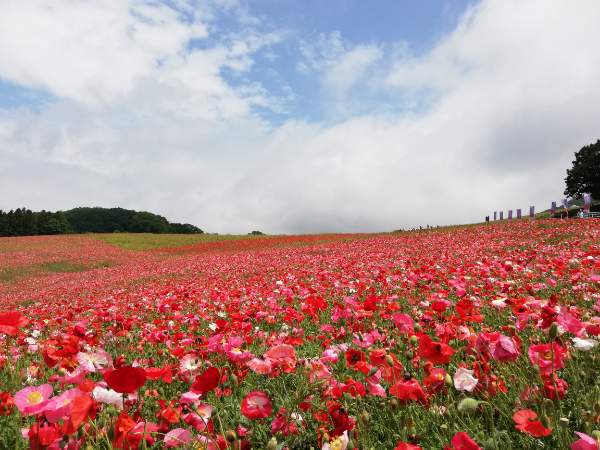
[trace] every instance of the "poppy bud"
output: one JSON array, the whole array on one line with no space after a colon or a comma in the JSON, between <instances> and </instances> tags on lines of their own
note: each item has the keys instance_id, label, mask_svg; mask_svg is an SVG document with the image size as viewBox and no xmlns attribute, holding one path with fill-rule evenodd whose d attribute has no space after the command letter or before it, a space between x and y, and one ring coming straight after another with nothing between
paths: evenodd
<instances>
[{"instance_id":1,"label":"poppy bud","mask_svg":"<svg viewBox=\"0 0 600 450\"><path fill-rule=\"evenodd\" d=\"M451 387L453 386L453 381L451 376L449 375L451 374L446 373L445 378L445 382L446 386Z\"/></svg>"},{"instance_id":2,"label":"poppy bud","mask_svg":"<svg viewBox=\"0 0 600 450\"><path fill-rule=\"evenodd\" d=\"M278 443L276 438L274 437L272 437L267 444L266 449L269 450L277 450Z\"/></svg>"},{"instance_id":3,"label":"poppy bud","mask_svg":"<svg viewBox=\"0 0 600 450\"><path fill-rule=\"evenodd\" d=\"M551 411L553 411L554 405L553 401L547 398L543 400L543 407L546 412Z\"/></svg>"},{"instance_id":4,"label":"poppy bud","mask_svg":"<svg viewBox=\"0 0 600 450\"><path fill-rule=\"evenodd\" d=\"M391 366L395 365L394 364L394 360L391 355L387 354L386 357L386 362Z\"/></svg>"},{"instance_id":5,"label":"poppy bud","mask_svg":"<svg viewBox=\"0 0 600 450\"><path fill-rule=\"evenodd\" d=\"M418 340L417 336L413 335L412 335L409 340L410 344L414 346L418 344Z\"/></svg>"},{"instance_id":6,"label":"poppy bud","mask_svg":"<svg viewBox=\"0 0 600 450\"><path fill-rule=\"evenodd\" d=\"M595 439L600 442L600 430L594 430L591 432L591 436Z\"/></svg>"},{"instance_id":7,"label":"poppy bud","mask_svg":"<svg viewBox=\"0 0 600 450\"><path fill-rule=\"evenodd\" d=\"M457 409L460 413L467 414L472 414L476 412L479 406L480 402L472 398L467 397L460 401L457 407Z\"/></svg>"},{"instance_id":8,"label":"poppy bud","mask_svg":"<svg viewBox=\"0 0 600 450\"><path fill-rule=\"evenodd\" d=\"M549 428L549 419L547 415L546 414L542 414L540 418L540 420L543 426L547 428Z\"/></svg>"},{"instance_id":9,"label":"poppy bud","mask_svg":"<svg viewBox=\"0 0 600 450\"><path fill-rule=\"evenodd\" d=\"M230 377L231 381L234 386L238 386L238 382L239 384L238 378L235 374L231 374Z\"/></svg>"},{"instance_id":10,"label":"poppy bud","mask_svg":"<svg viewBox=\"0 0 600 450\"><path fill-rule=\"evenodd\" d=\"M396 398L392 398L390 401L390 406L395 409L396 408L399 406L399 403L397 399Z\"/></svg>"},{"instance_id":11,"label":"poppy bud","mask_svg":"<svg viewBox=\"0 0 600 450\"><path fill-rule=\"evenodd\" d=\"M236 441L237 440L237 436L234 430L227 430L225 434L225 439L230 443L232 443Z\"/></svg>"},{"instance_id":12,"label":"poppy bud","mask_svg":"<svg viewBox=\"0 0 600 450\"><path fill-rule=\"evenodd\" d=\"M414 357L414 353L412 351L408 351L406 352L406 356L408 359L412 359Z\"/></svg>"},{"instance_id":13,"label":"poppy bud","mask_svg":"<svg viewBox=\"0 0 600 450\"><path fill-rule=\"evenodd\" d=\"M553 322L550 327L549 332L549 337L551 340L555 340L558 335L558 324L555 322Z\"/></svg>"},{"instance_id":14,"label":"poppy bud","mask_svg":"<svg viewBox=\"0 0 600 450\"><path fill-rule=\"evenodd\" d=\"M376 374L379 369L377 367L373 367L369 372L367 375L367 379L368 378Z\"/></svg>"},{"instance_id":15,"label":"poppy bud","mask_svg":"<svg viewBox=\"0 0 600 450\"><path fill-rule=\"evenodd\" d=\"M349 439L346 448L348 450L353 450L355 449L355 445L352 439Z\"/></svg>"},{"instance_id":16,"label":"poppy bud","mask_svg":"<svg viewBox=\"0 0 600 450\"><path fill-rule=\"evenodd\" d=\"M422 326L421 328L420 324L414 324L414 328L413 326L415 332L420 332L422 330Z\"/></svg>"},{"instance_id":17,"label":"poppy bud","mask_svg":"<svg viewBox=\"0 0 600 450\"><path fill-rule=\"evenodd\" d=\"M368 412L367 411L363 411L360 416L361 421L364 423L368 423L370 419L370 416Z\"/></svg>"},{"instance_id":18,"label":"poppy bud","mask_svg":"<svg viewBox=\"0 0 600 450\"><path fill-rule=\"evenodd\" d=\"M565 417L561 417L559 420L559 426L564 429L568 429L569 423L569 419Z\"/></svg>"}]
</instances>

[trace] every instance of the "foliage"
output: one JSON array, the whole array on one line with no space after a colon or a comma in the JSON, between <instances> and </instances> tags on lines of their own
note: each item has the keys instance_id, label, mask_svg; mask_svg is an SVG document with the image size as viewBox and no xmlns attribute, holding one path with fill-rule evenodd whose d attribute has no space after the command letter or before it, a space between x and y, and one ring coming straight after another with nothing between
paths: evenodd
<instances>
[{"instance_id":1,"label":"foliage","mask_svg":"<svg viewBox=\"0 0 600 450\"><path fill-rule=\"evenodd\" d=\"M564 194L573 197L578 197L585 193L591 193L593 198L600 199L600 139L596 143L585 146L575 153L575 159L572 168L567 170L567 176L565 179L566 186Z\"/></svg>"},{"instance_id":2,"label":"foliage","mask_svg":"<svg viewBox=\"0 0 600 450\"><path fill-rule=\"evenodd\" d=\"M6 212L0 211L0 236L13 236L46 235L73 233L87 233L91 232L102 233L125 232L156 233L200 234L204 231L190 224L169 223L166 218L149 212L129 210L121 208L80 207L62 212L49 212L45 211L35 212L25 208L20 208Z\"/></svg>"}]
</instances>

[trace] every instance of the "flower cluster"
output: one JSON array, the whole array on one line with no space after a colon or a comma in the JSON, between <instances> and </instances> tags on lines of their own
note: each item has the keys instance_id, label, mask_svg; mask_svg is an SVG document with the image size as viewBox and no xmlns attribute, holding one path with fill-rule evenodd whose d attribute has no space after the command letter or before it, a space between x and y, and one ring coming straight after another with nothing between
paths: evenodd
<instances>
[{"instance_id":1,"label":"flower cluster","mask_svg":"<svg viewBox=\"0 0 600 450\"><path fill-rule=\"evenodd\" d=\"M516 221L512 222L380 235L293 236L208 243L179 248L138 251L121 250L84 236L14 238L0 245L0 262L21 275L0 283L0 447L43 449L118 448L289 449L488 449L509 441L513 448L570 448L574 450L598 450L600 402L600 224L594 221ZM27 267L38 267L45 261L73 260L83 269L45 274Z\"/></svg>"}]
</instances>

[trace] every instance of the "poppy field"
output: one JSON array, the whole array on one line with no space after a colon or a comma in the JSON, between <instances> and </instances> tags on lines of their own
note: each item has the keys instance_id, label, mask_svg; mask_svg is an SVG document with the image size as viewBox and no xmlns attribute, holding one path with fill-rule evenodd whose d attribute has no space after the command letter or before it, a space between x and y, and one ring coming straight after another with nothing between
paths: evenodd
<instances>
[{"instance_id":1,"label":"poppy field","mask_svg":"<svg viewBox=\"0 0 600 450\"><path fill-rule=\"evenodd\" d=\"M184 246L130 250L85 235L0 239L0 449L321 449L325 450L366 449L554 449L597 450L600 433L600 220L538 220L507 222L378 235L283 236L191 243Z\"/></svg>"}]
</instances>

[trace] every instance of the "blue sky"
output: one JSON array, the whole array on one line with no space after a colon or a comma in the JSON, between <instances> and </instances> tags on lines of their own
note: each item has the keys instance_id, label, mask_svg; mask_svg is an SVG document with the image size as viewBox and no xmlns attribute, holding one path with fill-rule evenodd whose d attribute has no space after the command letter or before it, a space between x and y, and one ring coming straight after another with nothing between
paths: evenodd
<instances>
[{"instance_id":1,"label":"blue sky","mask_svg":"<svg viewBox=\"0 0 600 450\"><path fill-rule=\"evenodd\" d=\"M0 16L0 208L66 209L78 206L116 206L153 211L178 222L190 222L208 231L244 233L256 229L274 233L381 231L418 226L479 221L495 211L535 206L539 211L563 196L565 172L575 151L599 138L597 120L600 115L600 51L600 2L596 0L394 0L100 0L92 2L43 1L4 2Z\"/></svg>"},{"instance_id":2,"label":"blue sky","mask_svg":"<svg viewBox=\"0 0 600 450\"><path fill-rule=\"evenodd\" d=\"M337 36L346 48L362 44L376 45L381 48L385 57L400 45L406 46L406 51L415 56L421 55L433 46L456 26L457 22L468 6L474 4L476 0L439 0L417 1L382 0L376 1L342 0L305 0L301 1L279 0L256 0L244 2L234 8L221 7L214 10L215 20L211 25L217 32L208 39L201 39L191 42L191 48L201 48L213 45L220 40L222 35L241 33L248 27L248 23L240 20L240 10L254 18L257 28L266 32L276 30L283 35L281 41L271 46L268 52L255 54L251 69L241 74L223 68L222 75L233 86L258 83L273 96L278 97L282 103L279 108L254 107L257 113L272 123L280 123L292 117L318 121L332 119L323 106L321 99L325 95L314 70L300 70L299 66L305 57L302 52L303 46L320 39ZM41 108L57 98L51 93L43 88L33 88L0 78L0 108ZM389 94L354 92L353 96L364 106L353 112L361 113L392 108L402 110L406 107L401 96L390 98Z\"/></svg>"},{"instance_id":3,"label":"blue sky","mask_svg":"<svg viewBox=\"0 0 600 450\"><path fill-rule=\"evenodd\" d=\"M0 80L0 108L7 109L23 107L32 108L40 108L53 100L53 96L46 91L38 89L31 88L14 83L2 80Z\"/></svg>"}]
</instances>

